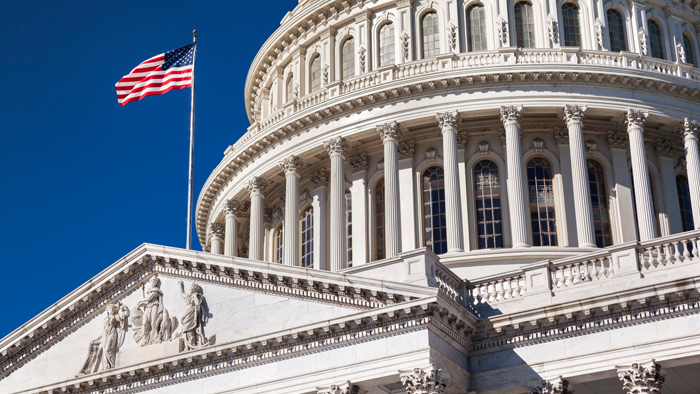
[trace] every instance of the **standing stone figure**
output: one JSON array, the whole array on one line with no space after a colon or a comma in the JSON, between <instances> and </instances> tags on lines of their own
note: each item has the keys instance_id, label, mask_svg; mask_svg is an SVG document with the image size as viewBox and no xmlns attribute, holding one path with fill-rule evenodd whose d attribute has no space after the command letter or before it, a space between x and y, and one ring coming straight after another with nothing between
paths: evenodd
<instances>
[{"instance_id":1,"label":"standing stone figure","mask_svg":"<svg viewBox=\"0 0 700 394\"><path fill-rule=\"evenodd\" d=\"M142 346L159 343L171 340L171 335L177 326L177 318L171 318L167 310L164 306L163 293L160 289L160 280L155 274L149 281L149 289L144 295L144 299L138 302L137 307L137 311L133 320L134 332L134 339Z\"/></svg>"},{"instance_id":2,"label":"standing stone figure","mask_svg":"<svg viewBox=\"0 0 700 394\"><path fill-rule=\"evenodd\" d=\"M88 374L104 370L113 369L116 364L116 354L124 341L130 313L129 309L120 302L116 305L112 304L107 306L106 311L107 314L103 321L103 328L102 335L90 343L89 353L84 365L79 374L80 375Z\"/></svg>"},{"instance_id":3,"label":"standing stone figure","mask_svg":"<svg viewBox=\"0 0 700 394\"><path fill-rule=\"evenodd\" d=\"M181 297L185 300L186 310L180 319L181 330L178 336L183 336L186 350L192 350L201 348L214 344L215 335L207 339L204 333L204 325L208 320L208 307L201 287L195 283L192 283L188 293L185 292L184 283L179 281L181 292Z\"/></svg>"}]
</instances>

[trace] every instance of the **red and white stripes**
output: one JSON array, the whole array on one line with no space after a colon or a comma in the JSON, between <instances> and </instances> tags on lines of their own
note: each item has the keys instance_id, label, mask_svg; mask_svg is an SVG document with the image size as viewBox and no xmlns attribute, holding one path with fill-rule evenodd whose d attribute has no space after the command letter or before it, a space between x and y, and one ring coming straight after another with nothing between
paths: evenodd
<instances>
[{"instance_id":1,"label":"red and white stripes","mask_svg":"<svg viewBox=\"0 0 700 394\"><path fill-rule=\"evenodd\" d=\"M181 67L173 67L166 70L162 70L162 66L164 62L165 54L160 54L149 59L141 63L128 74L119 80L116 84L119 105L123 106L127 103L140 100L144 97L152 95L159 95L167 92L172 89L179 89L191 87L193 71L193 66L189 65Z\"/></svg>"}]
</instances>

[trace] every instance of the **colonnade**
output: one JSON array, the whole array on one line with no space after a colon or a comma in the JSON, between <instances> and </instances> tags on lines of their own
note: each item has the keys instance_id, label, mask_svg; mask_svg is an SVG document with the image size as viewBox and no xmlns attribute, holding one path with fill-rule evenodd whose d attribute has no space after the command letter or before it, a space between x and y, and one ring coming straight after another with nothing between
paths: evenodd
<instances>
[{"instance_id":1,"label":"colonnade","mask_svg":"<svg viewBox=\"0 0 700 394\"><path fill-rule=\"evenodd\" d=\"M522 106L503 106L499 112L505 129L508 196L512 245L515 249L531 247L527 189L521 147L521 132ZM560 138L560 144L569 144L571 177L578 243L579 247L596 247L595 234L583 130L586 106L566 105L562 112L568 131L568 138ZM250 195L250 201L227 200L224 208L225 224L212 223L210 228L211 252L233 256L237 254L238 217L250 207L250 230L249 259L263 260L265 224L264 196L269 181L259 176L248 181L247 189ZM447 243L448 253L456 253L465 251L465 225L462 198L464 177L460 176L458 142L459 112L437 113L436 118L442 133ZM384 195L385 258L392 258L402 252L402 219L400 183L407 180L400 178L400 140L403 133L400 123L392 121L377 126L376 130L384 146ZM630 108L625 114L634 187L637 219L640 241L654 239L656 232L653 201L643 136L647 113ZM350 145L344 137L334 137L323 144L330 158L330 188L329 269L335 271L346 268L347 253L345 213L345 155ZM698 147L698 123L686 118L677 129L683 134L695 229L700 228L700 151ZM357 253L361 264L367 262L366 212L367 206L364 183L368 162L367 154L361 154L350 159L352 170L352 194L360 211L352 210L352 224L359 225ZM285 174L286 192L284 215L285 223L297 223L299 219L299 172L308 165L299 157L291 155L279 163ZM283 262L289 265L299 265L300 235L298 225L284 227ZM623 138L620 144L611 144L611 149L625 149L627 145ZM622 161L627 159L613 157L613 160Z\"/></svg>"}]
</instances>

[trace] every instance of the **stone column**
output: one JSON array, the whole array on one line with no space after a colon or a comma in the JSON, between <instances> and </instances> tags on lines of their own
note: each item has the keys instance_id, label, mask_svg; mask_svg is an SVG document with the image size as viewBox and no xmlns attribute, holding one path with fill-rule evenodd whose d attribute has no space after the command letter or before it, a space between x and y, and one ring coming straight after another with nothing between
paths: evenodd
<instances>
[{"instance_id":1,"label":"stone column","mask_svg":"<svg viewBox=\"0 0 700 394\"><path fill-rule=\"evenodd\" d=\"M330 271L337 271L346 268L347 260L346 230L345 215L345 197L344 176L345 154L349 146L348 141L341 137L337 137L331 139L323 144L330 156L331 163L330 184L330 266Z\"/></svg>"},{"instance_id":2,"label":"stone column","mask_svg":"<svg viewBox=\"0 0 700 394\"><path fill-rule=\"evenodd\" d=\"M394 121L377 126L377 132L379 133L384 145L384 163L385 185L385 220L386 258L396 257L401 251L401 233L399 184L398 179L398 140L401 136L402 132L398 123Z\"/></svg>"},{"instance_id":3,"label":"stone column","mask_svg":"<svg viewBox=\"0 0 700 394\"><path fill-rule=\"evenodd\" d=\"M299 173L307 164L299 157L292 155L278 164L283 168L285 174L286 188L285 215L283 235L284 233L284 264L289 265L298 266L300 257L299 249L300 245L299 222Z\"/></svg>"},{"instance_id":4,"label":"stone column","mask_svg":"<svg viewBox=\"0 0 700 394\"><path fill-rule=\"evenodd\" d=\"M644 142L643 135L643 130L648 113L638 110L629 109L625 114L625 119L628 133L634 185L637 213L637 221L639 228L640 241L646 241L655 238L656 230L656 226L654 218L654 210Z\"/></svg>"},{"instance_id":5,"label":"stone column","mask_svg":"<svg viewBox=\"0 0 700 394\"><path fill-rule=\"evenodd\" d=\"M582 125L587 107L575 105L565 105L564 110L564 118L568 128L569 136L569 143L571 159L571 172L573 184L574 200L576 218L578 241L578 246L592 248L596 247L592 208L587 170L586 155L583 134Z\"/></svg>"},{"instance_id":6,"label":"stone column","mask_svg":"<svg viewBox=\"0 0 700 394\"><path fill-rule=\"evenodd\" d=\"M227 201L224 206L225 218L225 235L224 250L223 254L227 256L238 256L238 221L240 214L246 211L250 203L248 202L243 202L232 199Z\"/></svg>"},{"instance_id":7,"label":"stone column","mask_svg":"<svg viewBox=\"0 0 700 394\"><path fill-rule=\"evenodd\" d=\"M225 231L225 225L221 223L210 223L210 247L211 253L218 254L223 254L223 243Z\"/></svg>"},{"instance_id":8,"label":"stone column","mask_svg":"<svg viewBox=\"0 0 700 394\"><path fill-rule=\"evenodd\" d=\"M447 241L448 253L459 252L464 252L464 243L462 223L461 196L461 189L459 179L459 174L457 144L457 130L459 123L459 114L457 110L453 112L439 113L436 116L440 128L442 132L443 142L445 194L445 207L447 231Z\"/></svg>"},{"instance_id":9,"label":"stone column","mask_svg":"<svg viewBox=\"0 0 700 394\"><path fill-rule=\"evenodd\" d=\"M660 365L651 360L647 365L634 364L629 368L618 368L618 377L622 382L623 388L627 394L641 393L656 394L660 394L665 380L666 371L661 369Z\"/></svg>"},{"instance_id":10,"label":"stone column","mask_svg":"<svg viewBox=\"0 0 700 394\"><path fill-rule=\"evenodd\" d=\"M368 263L368 227L367 214L368 210L366 180L369 158L365 152L350 158L349 161L352 171L352 188L351 192L352 200L351 212L353 233L352 236L352 265L354 267Z\"/></svg>"},{"instance_id":11,"label":"stone column","mask_svg":"<svg viewBox=\"0 0 700 394\"><path fill-rule=\"evenodd\" d=\"M250 196L251 213L250 218L250 234L248 258L255 260L263 260L264 256L264 229L263 206L264 195L265 189L269 186L270 182L266 179L259 177L252 177L246 186Z\"/></svg>"},{"instance_id":12,"label":"stone column","mask_svg":"<svg viewBox=\"0 0 700 394\"><path fill-rule=\"evenodd\" d=\"M528 212L526 204L527 189L525 185L522 171L523 167L522 158L520 136L520 123L522 116L522 106L502 106L500 111L502 120L505 128L508 178L507 180L513 248L530 247L528 233Z\"/></svg>"},{"instance_id":13,"label":"stone column","mask_svg":"<svg viewBox=\"0 0 700 394\"><path fill-rule=\"evenodd\" d=\"M680 131L683 133L686 158L686 165L689 184L694 225L696 230L700 228L700 152L698 148L698 131L700 124L696 121L685 118L680 127Z\"/></svg>"}]
</instances>

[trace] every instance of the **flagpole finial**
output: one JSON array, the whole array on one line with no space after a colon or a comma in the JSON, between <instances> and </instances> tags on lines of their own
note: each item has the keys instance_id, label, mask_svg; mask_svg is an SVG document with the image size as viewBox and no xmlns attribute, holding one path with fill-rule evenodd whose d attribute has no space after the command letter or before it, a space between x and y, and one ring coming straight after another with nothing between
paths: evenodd
<instances>
[{"instance_id":1,"label":"flagpole finial","mask_svg":"<svg viewBox=\"0 0 700 394\"><path fill-rule=\"evenodd\" d=\"M197 29L193 30L193 37L197 37L197 30L195 30Z\"/></svg>"}]
</instances>

